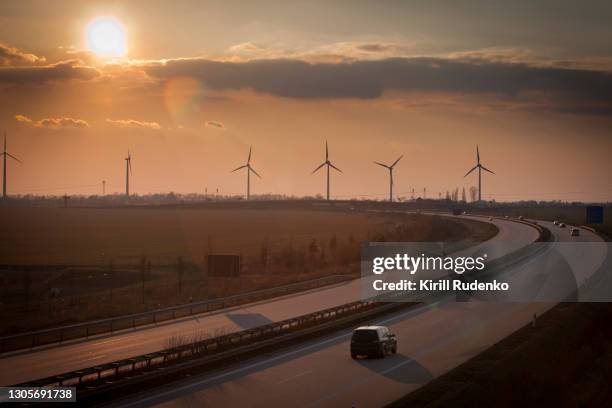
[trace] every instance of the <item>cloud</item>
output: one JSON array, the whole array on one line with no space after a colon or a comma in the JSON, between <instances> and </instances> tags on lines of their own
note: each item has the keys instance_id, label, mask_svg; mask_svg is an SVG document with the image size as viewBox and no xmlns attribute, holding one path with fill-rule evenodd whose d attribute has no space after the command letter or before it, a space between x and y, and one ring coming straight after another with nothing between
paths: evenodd
<instances>
[{"instance_id":1,"label":"cloud","mask_svg":"<svg viewBox=\"0 0 612 408\"><path fill-rule=\"evenodd\" d=\"M14 119L18 121L18 122L27 123L32 123L32 119L24 115L19 114L14 116Z\"/></svg>"},{"instance_id":2,"label":"cloud","mask_svg":"<svg viewBox=\"0 0 612 408\"><path fill-rule=\"evenodd\" d=\"M225 128L224 124L220 122L216 121L208 121L204 124L208 127L211 127L217 129L224 130Z\"/></svg>"},{"instance_id":3,"label":"cloud","mask_svg":"<svg viewBox=\"0 0 612 408\"><path fill-rule=\"evenodd\" d=\"M44 66L31 66L19 67L15 66L5 67L0 67L0 83L19 84L35 84L53 81L62 81L74 79L85 80L90 80L100 76L100 72L95 68L82 65L81 60L68 60Z\"/></svg>"},{"instance_id":4,"label":"cloud","mask_svg":"<svg viewBox=\"0 0 612 408\"><path fill-rule=\"evenodd\" d=\"M44 118L37 121L32 120L30 117L23 115L19 114L14 116L15 120L22 123L26 123L38 128L49 128L53 129L68 128L85 128L89 127L89 123L84 120L71 118L72 117L48 118Z\"/></svg>"},{"instance_id":5,"label":"cloud","mask_svg":"<svg viewBox=\"0 0 612 408\"><path fill-rule=\"evenodd\" d=\"M392 58L331 63L315 63L294 59L267 59L242 62L216 61L201 58L168 60L164 63L152 64L144 68L148 74L159 79L188 76L201 80L211 90L231 90L248 89L281 97L309 99L324 98L346 98L369 99L380 98L386 90L427 93L474 94L495 95L508 98L527 98L536 94L539 100L546 99L561 109L583 113L596 106L596 111L607 112L600 107L612 107L612 73L605 71L533 65L475 58L472 54L468 59L423 57L405 58Z\"/></svg>"},{"instance_id":6,"label":"cloud","mask_svg":"<svg viewBox=\"0 0 612 408\"><path fill-rule=\"evenodd\" d=\"M106 122L114 126L125 128L137 128L155 130L159 130L163 127L156 122L152 122L140 121L132 119L119 119L115 120L111 119L106 119Z\"/></svg>"},{"instance_id":7,"label":"cloud","mask_svg":"<svg viewBox=\"0 0 612 408\"><path fill-rule=\"evenodd\" d=\"M42 57L39 57L33 54L25 52L17 48L6 45L0 43L0 66L17 65L29 65L44 62L46 58Z\"/></svg>"}]
</instances>

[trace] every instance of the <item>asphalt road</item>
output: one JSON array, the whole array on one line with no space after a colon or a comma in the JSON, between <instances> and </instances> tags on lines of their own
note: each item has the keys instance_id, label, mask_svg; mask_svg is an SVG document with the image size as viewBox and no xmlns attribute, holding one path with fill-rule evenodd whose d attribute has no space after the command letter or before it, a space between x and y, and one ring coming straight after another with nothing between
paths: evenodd
<instances>
[{"instance_id":1,"label":"asphalt road","mask_svg":"<svg viewBox=\"0 0 612 408\"><path fill-rule=\"evenodd\" d=\"M0 385L15 384L134 356L160 350L166 346L171 338L191 338L204 335L218 335L256 326L359 300L361 296L361 289L359 279L351 282L275 299L259 302L221 311L123 332L118 334L98 337L89 340L51 346L0 356ZM537 237L536 230L523 224L502 220L493 220L499 229L499 233L491 239L479 245L478 249L491 252L489 259L509 253L534 241Z\"/></svg>"},{"instance_id":2,"label":"asphalt road","mask_svg":"<svg viewBox=\"0 0 612 408\"><path fill-rule=\"evenodd\" d=\"M114 404L118 406L129 407L160 406L165 407L199 407L203 406L226 407L242 406L249 407L379 407L393 401L457 366L510 334L553 306L555 302L520 303L506 302L495 303L473 300L463 303L450 302L425 306L384 317L373 323L387 324L398 337L398 354L384 359L352 360L349 354L350 329L274 353L268 354L222 371L213 372L143 393ZM580 265L580 276L575 277L576 282L582 282L599 267L607 256L607 248L596 235L583 230L580 237L570 237L569 231L543 222L553 233L556 241L550 248L571 244L584 249L562 253L563 261L554 265ZM526 262L511 268L507 273L511 282L520 283L541 273L542 264L538 262ZM519 224L512 224L509 231L505 222L500 221L505 232L502 236L515 238L510 229L518 228L517 234L525 234ZM537 257L547 259L552 255L548 252Z\"/></svg>"}]
</instances>

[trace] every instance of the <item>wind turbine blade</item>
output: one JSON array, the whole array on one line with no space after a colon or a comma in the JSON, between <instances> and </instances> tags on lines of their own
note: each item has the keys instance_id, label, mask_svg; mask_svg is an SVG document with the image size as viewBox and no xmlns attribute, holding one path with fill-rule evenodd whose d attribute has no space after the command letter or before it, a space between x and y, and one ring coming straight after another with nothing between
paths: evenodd
<instances>
[{"instance_id":1,"label":"wind turbine blade","mask_svg":"<svg viewBox=\"0 0 612 408\"><path fill-rule=\"evenodd\" d=\"M20 163L24 163L23 162L14 156L7 152L8 153L4 153L9 157L10 157Z\"/></svg>"},{"instance_id":2,"label":"wind turbine blade","mask_svg":"<svg viewBox=\"0 0 612 408\"><path fill-rule=\"evenodd\" d=\"M320 165L314 170L313 170L311 174L314 174L316 172L325 165L326 165L326 162L325 162Z\"/></svg>"},{"instance_id":3,"label":"wind turbine blade","mask_svg":"<svg viewBox=\"0 0 612 408\"><path fill-rule=\"evenodd\" d=\"M327 139L326 141L326 161L327 161L329 157L328 144Z\"/></svg>"},{"instance_id":4,"label":"wind turbine blade","mask_svg":"<svg viewBox=\"0 0 612 408\"><path fill-rule=\"evenodd\" d=\"M243 168L245 168L249 165L243 165L239 167L238 167L231 171L232 172L234 172Z\"/></svg>"},{"instance_id":5,"label":"wind turbine blade","mask_svg":"<svg viewBox=\"0 0 612 408\"><path fill-rule=\"evenodd\" d=\"M477 146L477 163L480 164L480 160L479 151L478 144Z\"/></svg>"},{"instance_id":6,"label":"wind turbine blade","mask_svg":"<svg viewBox=\"0 0 612 408\"><path fill-rule=\"evenodd\" d=\"M340 172L342 172L342 170L341 170L335 166L330 162L329 165L330 166L336 170Z\"/></svg>"},{"instance_id":7,"label":"wind turbine blade","mask_svg":"<svg viewBox=\"0 0 612 408\"><path fill-rule=\"evenodd\" d=\"M248 158L247 160L247 164L250 163L252 152L252 145L249 150Z\"/></svg>"},{"instance_id":8,"label":"wind turbine blade","mask_svg":"<svg viewBox=\"0 0 612 408\"><path fill-rule=\"evenodd\" d=\"M402 155L389 167L394 167L403 157L403 155Z\"/></svg>"},{"instance_id":9,"label":"wind turbine blade","mask_svg":"<svg viewBox=\"0 0 612 408\"><path fill-rule=\"evenodd\" d=\"M385 168L389 169L390 167L382 163L374 161L374 163Z\"/></svg>"},{"instance_id":10,"label":"wind turbine blade","mask_svg":"<svg viewBox=\"0 0 612 408\"><path fill-rule=\"evenodd\" d=\"M131 157L129 157L128 162L128 164L130 175L132 175Z\"/></svg>"},{"instance_id":11,"label":"wind turbine blade","mask_svg":"<svg viewBox=\"0 0 612 408\"><path fill-rule=\"evenodd\" d=\"M252 171L257 177L262 178L253 168L249 166L249 171Z\"/></svg>"},{"instance_id":12,"label":"wind turbine blade","mask_svg":"<svg viewBox=\"0 0 612 408\"><path fill-rule=\"evenodd\" d=\"M484 170L492 174L496 174L494 172L481 165L480 167Z\"/></svg>"},{"instance_id":13,"label":"wind turbine blade","mask_svg":"<svg viewBox=\"0 0 612 408\"><path fill-rule=\"evenodd\" d=\"M477 166L475 166L464 175L464 179L466 177L476 169L478 168L478 164Z\"/></svg>"}]
</instances>

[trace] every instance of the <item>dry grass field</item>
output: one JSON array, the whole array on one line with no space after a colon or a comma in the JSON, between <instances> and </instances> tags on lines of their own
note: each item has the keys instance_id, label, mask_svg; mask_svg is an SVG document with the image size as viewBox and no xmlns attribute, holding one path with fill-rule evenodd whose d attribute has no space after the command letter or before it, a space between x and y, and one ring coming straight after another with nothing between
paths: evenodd
<instances>
[{"instance_id":1,"label":"dry grass field","mask_svg":"<svg viewBox=\"0 0 612 408\"><path fill-rule=\"evenodd\" d=\"M0 264L51 265L55 264L84 265L106 265L113 260L117 262L145 255L151 257L174 257L181 256L187 261L200 261L205 252L228 252L248 254L259 251L262 243L267 239L271 245L292 241L296 246L305 245L313 239L328 240L335 234L340 241L352 234L356 240L364 240L368 233L383 230L394 221L382 215L366 215L362 213L309 211L222 210L131 208L105 209L79 208L12 208L0 208Z\"/></svg>"},{"instance_id":2,"label":"dry grass field","mask_svg":"<svg viewBox=\"0 0 612 408\"><path fill-rule=\"evenodd\" d=\"M366 240L383 241L437 241L458 242L462 245L490 238L497 230L488 224L434 216L393 213L378 213L343 210L202 209L170 208L50 208L0 207L0 321L0 333L9 333L36 328L137 312L193 301L226 296L333 275L359 276L360 243ZM240 277L207 277L206 254L229 253L241 256Z\"/></svg>"}]
</instances>

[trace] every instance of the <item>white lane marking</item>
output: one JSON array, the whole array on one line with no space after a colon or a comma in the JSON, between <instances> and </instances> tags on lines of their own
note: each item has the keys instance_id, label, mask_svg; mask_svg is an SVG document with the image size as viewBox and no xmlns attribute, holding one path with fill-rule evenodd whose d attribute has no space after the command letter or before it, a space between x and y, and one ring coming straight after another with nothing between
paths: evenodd
<instances>
[{"instance_id":1,"label":"white lane marking","mask_svg":"<svg viewBox=\"0 0 612 408\"><path fill-rule=\"evenodd\" d=\"M133 402L127 402L120 405L124 407L139 406L145 403L174 393L186 391L217 380L239 373L247 371L253 368L273 362L320 346L321 345L333 342L340 339L348 337L352 334L352 330L341 335L337 336L279 355L245 366L223 373L189 384L179 387L175 387L170 390L146 397ZM392 321L412 314L416 314L422 310L432 308L440 302L434 303L420 306L405 313L393 316L389 318L379 321L379 323L387 323Z\"/></svg>"},{"instance_id":2,"label":"white lane marking","mask_svg":"<svg viewBox=\"0 0 612 408\"><path fill-rule=\"evenodd\" d=\"M90 346L95 346L104 344L111 343L123 340L125 339L122 337L118 337L120 338L117 338L109 340L99 342L86 345L89 347Z\"/></svg>"},{"instance_id":3,"label":"white lane marking","mask_svg":"<svg viewBox=\"0 0 612 408\"><path fill-rule=\"evenodd\" d=\"M106 354L102 355L86 359L79 360L82 361L88 361L95 360L106 357Z\"/></svg>"},{"instance_id":4,"label":"white lane marking","mask_svg":"<svg viewBox=\"0 0 612 408\"><path fill-rule=\"evenodd\" d=\"M308 370L306 371L284 379L276 383L278 385L288 382L303 376L308 374L312 373L312 370Z\"/></svg>"}]
</instances>

